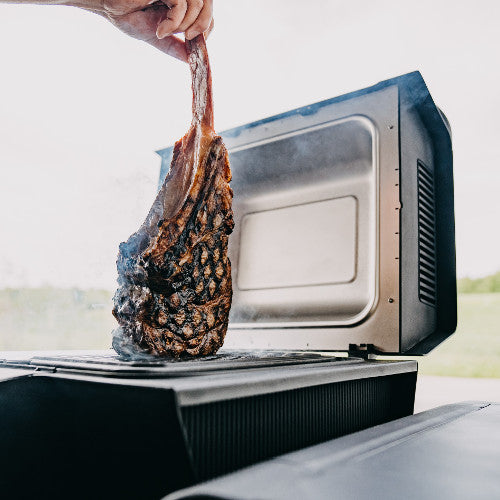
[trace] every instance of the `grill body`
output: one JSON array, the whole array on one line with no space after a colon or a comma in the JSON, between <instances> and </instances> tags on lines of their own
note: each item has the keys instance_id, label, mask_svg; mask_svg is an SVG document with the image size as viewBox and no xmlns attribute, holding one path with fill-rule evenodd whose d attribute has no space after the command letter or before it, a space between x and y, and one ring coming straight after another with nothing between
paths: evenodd
<instances>
[{"instance_id":1,"label":"grill body","mask_svg":"<svg viewBox=\"0 0 500 500\"><path fill-rule=\"evenodd\" d=\"M376 362L309 353L227 353L196 363L188 370L183 362L123 362L111 353L80 356L44 356L0 362L0 443L1 489L11 498L41 497L71 498L154 498L196 483L287 452L411 414L413 409L417 368L415 362Z\"/></svg>"}]
</instances>

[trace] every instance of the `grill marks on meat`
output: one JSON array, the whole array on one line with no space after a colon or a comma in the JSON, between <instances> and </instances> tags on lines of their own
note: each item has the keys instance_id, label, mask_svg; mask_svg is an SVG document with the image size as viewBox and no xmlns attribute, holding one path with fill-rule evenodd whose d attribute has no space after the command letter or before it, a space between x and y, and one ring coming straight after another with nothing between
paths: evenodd
<instances>
[{"instance_id":1,"label":"grill marks on meat","mask_svg":"<svg viewBox=\"0 0 500 500\"><path fill-rule=\"evenodd\" d=\"M213 124L211 78L204 38L202 34L187 44L193 83L193 120L190 130L175 146L170 171L143 225L127 242L121 244L117 262L119 287L115 295L113 313L121 326L113 332L113 346L118 353L127 356L138 357L151 355L176 357L214 354L222 345L226 333L232 294L231 267L227 254L228 236L233 229L232 192L229 183L231 176L227 152L221 138L215 135Z\"/></svg>"}]
</instances>

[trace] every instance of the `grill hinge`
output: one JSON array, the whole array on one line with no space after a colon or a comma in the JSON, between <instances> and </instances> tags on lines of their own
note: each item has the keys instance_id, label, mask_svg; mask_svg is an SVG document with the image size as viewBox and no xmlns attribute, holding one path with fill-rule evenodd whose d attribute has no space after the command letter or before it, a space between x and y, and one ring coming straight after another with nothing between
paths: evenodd
<instances>
[{"instance_id":1,"label":"grill hinge","mask_svg":"<svg viewBox=\"0 0 500 500\"><path fill-rule=\"evenodd\" d=\"M349 344L348 357L353 357L366 359L370 359L371 355L375 355L376 353L375 349L373 344Z\"/></svg>"}]
</instances>

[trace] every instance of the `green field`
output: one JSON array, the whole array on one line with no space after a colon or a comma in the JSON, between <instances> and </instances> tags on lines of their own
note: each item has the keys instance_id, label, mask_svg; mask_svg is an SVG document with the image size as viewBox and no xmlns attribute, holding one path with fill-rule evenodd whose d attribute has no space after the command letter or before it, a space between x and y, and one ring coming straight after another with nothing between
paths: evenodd
<instances>
[{"instance_id":1,"label":"green field","mask_svg":"<svg viewBox=\"0 0 500 500\"><path fill-rule=\"evenodd\" d=\"M0 350L63 349L101 349L110 347L111 333L116 324L111 314L111 302L112 292L104 290L92 290L39 288L37 289L8 289L0 290ZM468 293L459 295L458 304L458 328L456 333L426 357L417 358L420 366L420 373L425 374L472 377L500 377L500 293Z\"/></svg>"},{"instance_id":2,"label":"green field","mask_svg":"<svg viewBox=\"0 0 500 500\"><path fill-rule=\"evenodd\" d=\"M458 298L458 325L456 333L428 355L418 359L420 373L428 375L440 375L470 377L491 377L500 378L500 293L472 293L468 294L460 294Z\"/></svg>"},{"instance_id":3,"label":"green field","mask_svg":"<svg viewBox=\"0 0 500 500\"><path fill-rule=\"evenodd\" d=\"M0 350L72 349L101 349L110 347L112 330L116 325L111 313L111 292L104 290L57 289L48 287L31 289L8 289L0 290Z\"/></svg>"}]
</instances>

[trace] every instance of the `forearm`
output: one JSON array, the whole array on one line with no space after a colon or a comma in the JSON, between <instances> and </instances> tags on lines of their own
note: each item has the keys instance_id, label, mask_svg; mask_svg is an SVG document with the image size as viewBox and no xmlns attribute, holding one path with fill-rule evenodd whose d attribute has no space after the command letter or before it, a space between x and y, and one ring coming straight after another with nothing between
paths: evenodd
<instances>
[{"instance_id":1,"label":"forearm","mask_svg":"<svg viewBox=\"0 0 500 500\"><path fill-rule=\"evenodd\" d=\"M43 5L61 5L78 7L97 12L104 12L102 0L0 0L0 3L13 4L20 4Z\"/></svg>"},{"instance_id":2,"label":"forearm","mask_svg":"<svg viewBox=\"0 0 500 500\"><path fill-rule=\"evenodd\" d=\"M212 14L213 0L0 0L0 3L41 5L61 5L78 7L101 15L125 33L133 37L146 42L160 50L187 63L187 54L184 40L175 36L176 33L185 33L186 39L190 40L202 33L207 37L213 26L213 18Z\"/></svg>"}]
</instances>

